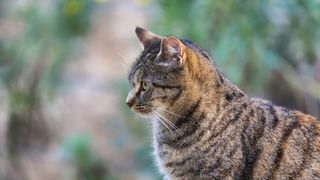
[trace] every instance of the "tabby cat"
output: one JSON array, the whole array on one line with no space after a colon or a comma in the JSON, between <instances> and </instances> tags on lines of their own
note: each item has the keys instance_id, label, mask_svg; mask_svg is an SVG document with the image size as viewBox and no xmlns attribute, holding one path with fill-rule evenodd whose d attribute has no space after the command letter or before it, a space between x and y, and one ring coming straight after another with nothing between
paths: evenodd
<instances>
[{"instance_id":1,"label":"tabby cat","mask_svg":"<svg viewBox=\"0 0 320 180\"><path fill-rule=\"evenodd\" d=\"M141 28L137 27L136 34L143 47L142 53L132 66L129 74L130 90L126 103L132 110L142 116L151 118L153 130L153 142L156 160L159 167L166 179L190 180L203 179L320 179L320 125L316 118L303 113L274 105L269 101L256 98L250 98L224 76L218 70L207 53L188 40L180 39L174 36L162 37Z\"/></svg>"}]
</instances>

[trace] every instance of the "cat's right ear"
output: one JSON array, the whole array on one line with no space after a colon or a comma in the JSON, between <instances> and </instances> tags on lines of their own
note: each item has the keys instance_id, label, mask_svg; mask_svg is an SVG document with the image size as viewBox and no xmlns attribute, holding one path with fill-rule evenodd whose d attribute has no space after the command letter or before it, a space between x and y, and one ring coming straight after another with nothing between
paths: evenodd
<instances>
[{"instance_id":1,"label":"cat's right ear","mask_svg":"<svg viewBox=\"0 0 320 180\"><path fill-rule=\"evenodd\" d=\"M162 41L161 42L161 46L160 51L158 54L159 63L160 65L169 66L174 66L181 67L184 63L184 61L182 55L184 50L184 46L179 39L173 36L168 36L170 37L164 37Z\"/></svg>"},{"instance_id":2,"label":"cat's right ear","mask_svg":"<svg viewBox=\"0 0 320 180\"><path fill-rule=\"evenodd\" d=\"M145 49L151 44L155 42L161 42L162 39L163 38L149 31L139 27L136 27L135 31L138 38L141 44L143 49Z\"/></svg>"}]
</instances>

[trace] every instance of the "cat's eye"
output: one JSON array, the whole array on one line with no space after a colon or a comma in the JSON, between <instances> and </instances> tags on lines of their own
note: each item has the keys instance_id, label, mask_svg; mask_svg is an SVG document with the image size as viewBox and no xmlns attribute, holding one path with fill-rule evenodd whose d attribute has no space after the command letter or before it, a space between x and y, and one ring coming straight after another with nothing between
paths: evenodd
<instances>
[{"instance_id":1,"label":"cat's eye","mask_svg":"<svg viewBox=\"0 0 320 180\"><path fill-rule=\"evenodd\" d=\"M141 85L143 90L144 91L148 90L151 86L151 83L147 81L141 81Z\"/></svg>"}]
</instances>

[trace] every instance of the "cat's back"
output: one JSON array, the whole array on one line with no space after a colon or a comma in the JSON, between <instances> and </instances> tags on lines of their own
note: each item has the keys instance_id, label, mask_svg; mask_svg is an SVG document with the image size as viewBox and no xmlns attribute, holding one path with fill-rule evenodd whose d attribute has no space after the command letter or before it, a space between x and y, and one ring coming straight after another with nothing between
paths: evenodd
<instances>
[{"instance_id":1,"label":"cat's back","mask_svg":"<svg viewBox=\"0 0 320 180\"><path fill-rule=\"evenodd\" d=\"M252 176L255 179L267 179L271 178L276 179L293 179L297 178L306 179L320 179L320 123L316 118L298 111L291 110L283 107L273 105L271 102L262 99L252 98L251 101L253 106L256 110L260 121L262 121L261 125L264 126L261 133L263 134L257 144L257 148L258 152L255 163L253 164L254 170Z\"/></svg>"}]
</instances>

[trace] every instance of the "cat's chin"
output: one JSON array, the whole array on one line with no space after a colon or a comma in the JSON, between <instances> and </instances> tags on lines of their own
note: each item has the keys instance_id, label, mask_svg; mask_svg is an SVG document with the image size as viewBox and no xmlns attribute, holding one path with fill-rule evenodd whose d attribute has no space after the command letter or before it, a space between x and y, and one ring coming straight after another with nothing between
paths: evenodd
<instances>
[{"instance_id":1,"label":"cat's chin","mask_svg":"<svg viewBox=\"0 0 320 180\"><path fill-rule=\"evenodd\" d=\"M152 114L150 113L151 114L146 114L136 113L141 117L147 119L151 119L152 118Z\"/></svg>"},{"instance_id":2,"label":"cat's chin","mask_svg":"<svg viewBox=\"0 0 320 180\"><path fill-rule=\"evenodd\" d=\"M153 114L152 115L152 110L142 110L144 111L132 109L132 111L136 113L138 115L144 118L151 118Z\"/></svg>"},{"instance_id":3,"label":"cat's chin","mask_svg":"<svg viewBox=\"0 0 320 180\"><path fill-rule=\"evenodd\" d=\"M147 113L135 112L138 116L143 117L141 118L149 119L153 116L152 112Z\"/></svg>"}]
</instances>

